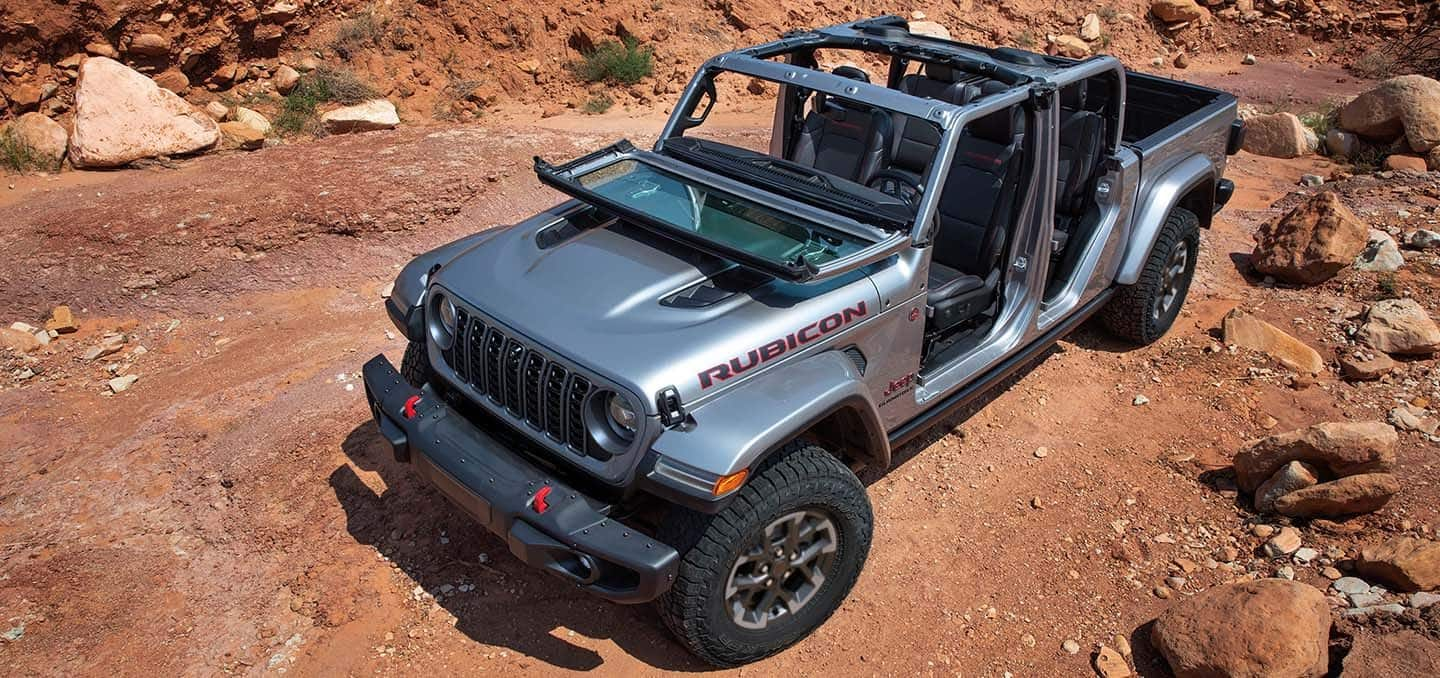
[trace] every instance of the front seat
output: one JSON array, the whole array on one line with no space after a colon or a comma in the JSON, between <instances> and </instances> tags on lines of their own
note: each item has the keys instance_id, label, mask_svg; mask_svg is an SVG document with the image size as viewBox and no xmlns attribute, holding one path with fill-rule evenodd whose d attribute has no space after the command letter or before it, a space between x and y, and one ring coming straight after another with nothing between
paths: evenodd
<instances>
[{"instance_id":1,"label":"front seat","mask_svg":"<svg viewBox=\"0 0 1440 678\"><path fill-rule=\"evenodd\" d=\"M893 134L890 114L882 110L827 97L822 91L813 95L811 111L805 118L789 160L865 185L874 174L889 164ZM858 68L842 66L833 71L838 75L868 82L868 76Z\"/></svg>"},{"instance_id":2,"label":"front seat","mask_svg":"<svg viewBox=\"0 0 1440 678\"><path fill-rule=\"evenodd\" d=\"M1061 118L1058 157L1054 251L1058 254L1064 250L1074 223L1084 216L1087 207L1086 200L1088 186L1101 157L1104 129L1104 118L1098 113L1086 109L1086 82L1082 81L1060 90Z\"/></svg>"},{"instance_id":3,"label":"front seat","mask_svg":"<svg viewBox=\"0 0 1440 678\"><path fill-rule=\"evenodd\" d=\"M1001 271L1000 262L1006 244L1019 171L1024 122L1020 109L1012 107L976 120L968 125L957 146L955 159L942 190L937 208L938 229L933 239L933 250L928 279L927 303L932 331L941 331L955 326L980 314L994 303Z\"/></svg>"},{"instance_id":4,"label":"front seat","mask_svg":"<svg viewBox=\"0 0 1440 678\"><path fill-rule=\"evenodd\" d=\"M894 118L895 143L891 168L911 175L917 186L924 175L940 144L940 132L934 125L924 121L912 121L909 115L895 113ZM904 93L957 105L963 105L978 97L981 91L977 86L957 81L954 69L943 64L927 63L924 67L924 74L917 73L905 76L899 83L899 90Z\"/></svg>"}]
</instances>

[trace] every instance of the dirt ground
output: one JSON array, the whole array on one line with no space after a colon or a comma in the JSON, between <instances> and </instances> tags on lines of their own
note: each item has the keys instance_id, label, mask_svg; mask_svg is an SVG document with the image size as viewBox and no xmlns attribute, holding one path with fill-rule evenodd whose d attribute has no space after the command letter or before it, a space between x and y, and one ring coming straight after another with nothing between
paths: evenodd
<instances>
[{"instance_id":1,"label":"dirt ground","mask_svg":"<svg viewBox=\"0 0 1440 678\"><path fill-rule=\"evenodd\" d=\"M0 646L0 670L10 675L369 675L596 673L605 676L707 671L669 638L650 608L606 604L513 560L506 547L393 460L370 420L358 379L360 364L379 351L397 361L403 348L382 309L380 289L409 257L468 232L519 219L559 199L529 172L529 157L564 158L624 136L648 142L662 122L658 113L403 129L111 173L12 178L0 190L0 320L40 323L53 304L71 303L83 326L43 350L38 376L4 383L0 403L0 627L22 631ZM1356 386L1330 379L1296 389L1260 357L1214 349L1220 317L1238 304L1320 346L1336 344L1329 319L1374 281L1354 277L1313 291L1275 289L1242 273L1254 231L1304 172L1331 173L1323 158L1281 161L1241 154L1230 165L1239 193L1207 233L1190 303L1169 337L1134 351L1087 325L972 415L937 428L899 452L897 465L870 484L877 525L871 558L853 594L830 622L794 649L734 674L1037 676L1087 675L1090 650L1118 634L1131 639L1142 675L1164 675L1145 640L1149 623L1166 604L1151 591L1185 562L1203 563L1225 545L1237 545L1247 566L1262 569L1245 512L1220 472L1243 439L1325 420L1384 417L1396 392L1436 398L1429 362L1408 363L1398 383ZM1406 489L1389 507L1357 522L1392 530L1432 529L1440 502L1433 444L1402 434ZM1244 573L1206 563L1174 595L1184 596ZM87 363L81 352L115 329L134 337L121 352ZM126 392L108 396L105 382L115 373L141 376ZM1353 550L1357 537L1337 533L1316 546ZM1201 66L1194 77L1223 85L1226 70ZM1060 649L1066 638L1081 643L1079 655ZM1428 278L1400 281L1428 293ZM1333 73L1314 77L1334 89Z\"/></svg>"}]
</instances>

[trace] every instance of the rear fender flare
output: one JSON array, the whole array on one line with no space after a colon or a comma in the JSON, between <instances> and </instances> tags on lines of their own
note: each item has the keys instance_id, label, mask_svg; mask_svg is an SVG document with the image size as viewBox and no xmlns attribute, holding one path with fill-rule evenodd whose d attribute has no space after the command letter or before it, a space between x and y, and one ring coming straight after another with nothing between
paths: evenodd
<instances>
[{"instance_id":1,"label":"rear fender flare","mask_svg":"<svg viewBox=\"0 0 1440 678\"><path fill-rule=\"evenodd\" d=\"M664 431L651 448L662 456L721 477L756 466L772 453L843 409L857 417L863 429L863 449L842 450L872 463L888 467L891 450L874 402L855 363L838 351L826 351L768 371L734 387L722 397L692 412L696 424L690 428Z\"/></svg>"},{"instance_id":2,"label":"rear fender flare","mask_svg":"<svg viewBox=\"0 0 1440 678\"><path fill-rule=\"evenodd\" d=\"M1207 156L1197 153L1187 158L1169 170L1149 187L1145 203L1137 209L1128 244L1116 275L1116 284L1129 285L1137 282L1146 260L1170 212L1177 206L1194 190L1209 184L1211 200L1216 177L1213 163ZM1203 221L1209 217L1208 210L1199 215Z\"/></svg>"}]
</instances>

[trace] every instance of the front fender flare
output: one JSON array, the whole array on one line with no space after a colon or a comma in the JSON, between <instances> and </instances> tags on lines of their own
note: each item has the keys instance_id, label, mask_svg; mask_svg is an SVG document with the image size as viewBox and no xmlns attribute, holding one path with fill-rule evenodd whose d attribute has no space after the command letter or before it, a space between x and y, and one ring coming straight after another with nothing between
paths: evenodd
<instances>
[{"instance_id":1,"label":"front fender flare","mask_svg":"<svg viewBox=\"0 0 1440 678\"><path fill-rule=\"evenodd\" d=\"M853 450L883 467L889 465L890 447L873 400L855 363L838 351L827 351L773 368L735 387L723 396L693 411L694 427L664 431L651 448L661 456L720 477L753 467L773 452L841 409L850 408L864 425L866 450Z\"/></svg>"},{"instance_id":2,"label":"front fender flare","mask_svg":"<svg viewBox=\"0 0 1440 678\"><path fill-rule=\"evenodd\" d=\"M1128 244L1116 275L1117 284L1130 285L1137 282L1150 252L1168 215L1190 191L1206 182L1214 183L1216 179L1214 165L1208 156L1197 153L1187 158L1166 172L1149 186L1145 203L1136 210Z\"/></svg>"}]
</instances>

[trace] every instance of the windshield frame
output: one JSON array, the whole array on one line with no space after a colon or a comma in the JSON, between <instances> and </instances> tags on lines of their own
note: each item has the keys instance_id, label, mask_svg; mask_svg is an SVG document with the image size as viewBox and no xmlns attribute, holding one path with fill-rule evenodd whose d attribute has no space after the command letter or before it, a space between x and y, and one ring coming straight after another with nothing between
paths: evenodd
<instances>
[{"instance_id":1,"label":"windshield frame","mask_svg":"<svg viewBox=\"0 0 1440 678\"><path fill-rule=\"evenodd\" d=\"M911 243L906 231L885 230L709 171L654 152L636 149L626 140L614 145L561 165L552 165L537 157L534 164L537 175L547 185L661 234L762 272L796 282L811 282L830 278L890 256ZM783 265L668 223L644 212L610 199L581 184L578 177L627 159L645 164L719 194L725 194L769 208L818 229L835 231L869 243L857 251L818 265L811 263L803 268Z\"/></svg>"}]
</instances>

